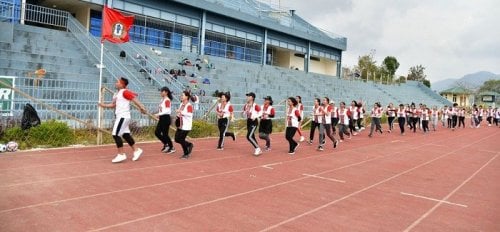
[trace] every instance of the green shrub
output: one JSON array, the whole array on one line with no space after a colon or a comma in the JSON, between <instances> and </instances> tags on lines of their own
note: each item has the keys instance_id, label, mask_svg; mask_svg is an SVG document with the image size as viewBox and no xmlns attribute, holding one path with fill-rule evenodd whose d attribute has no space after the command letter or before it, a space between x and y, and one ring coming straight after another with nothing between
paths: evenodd
<instances>
[{"instance_id":1,"label":"green shrub","mask_svg":"<svg viewBox=\"0 0 500 232\"><path fill-rule=\"evenodd\" d=\"M70 145L75 143L75 137L73 131L69 128L67 124L62 122L58 122L54 120L50 120L42 123L42 124L36 127L30 128L28 133L29 135L28 142L29 140L32 147L58 147Z\"/></svg>"},{"instance_id":2,"label":"green shrub","mask_svg":"<svg viewBox=\"0 0 500 232\"><path fill-rule=\"evenodd\" d=\"M74 144L75 140L75 136L72 129L70 129L66 123L50 120L52 121L47 121L36 127L31 128L28 130L24 131L19 127L13 127L6 130L4 136L0 140L5 142L10 141L17 141L21 149L37 147L59 147Z\"/></svg>"},{"instance_id":3,"label":"green shrub","mask_svg":"<svg viewBox=\"0 0 500 232\"><path fill-rule=\"evenodd\" d=\"M206 122L207 121L198 120L194 120L192 129L188 135L189 136L193 138L201 138L206 137L217 136L218 134L218 130L217 126Z\"/></svg>"}]
</instances>

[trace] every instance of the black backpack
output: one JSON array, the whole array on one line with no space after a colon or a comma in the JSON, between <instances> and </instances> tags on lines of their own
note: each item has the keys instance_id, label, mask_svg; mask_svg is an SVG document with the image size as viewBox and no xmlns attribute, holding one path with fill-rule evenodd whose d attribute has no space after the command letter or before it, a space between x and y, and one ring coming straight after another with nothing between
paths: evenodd
<instances>
[{"instance_id":1,"label":"black backpack","mask_svg":"<svg viewBox=\"0 0 500 232\"><path fill-rule=\"evenodd\" d=\"M22 130L26 130L32 127L34 127L40 125L41 122L36 110L34 108L31 104L27 103L24 108L21 125Z\"/></svg>"}]
</instances>

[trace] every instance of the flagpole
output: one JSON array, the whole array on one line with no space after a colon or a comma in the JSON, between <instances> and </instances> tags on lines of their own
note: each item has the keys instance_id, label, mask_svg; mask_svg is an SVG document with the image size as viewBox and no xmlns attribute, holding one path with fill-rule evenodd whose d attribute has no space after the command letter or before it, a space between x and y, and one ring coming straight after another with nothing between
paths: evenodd
<instances>
[{"instance_id":1,"label":"flagpole","mask_svg":"<svg viewBox=\"0 0 500 232\"><path fill-rule=\"evenodd\" d=\"M104 44L102 41L101 43L100 57L99 72L99 91L98 95L99 103L101 103L103 102L103 98L102 94L103 94L102 88L103 76L103 60ZM102 128L102 120L103 112L102 107L98 107L98 128L97 143L98 145L102 144L102 133L100 129Z\"/></svg>"}]
</instances>

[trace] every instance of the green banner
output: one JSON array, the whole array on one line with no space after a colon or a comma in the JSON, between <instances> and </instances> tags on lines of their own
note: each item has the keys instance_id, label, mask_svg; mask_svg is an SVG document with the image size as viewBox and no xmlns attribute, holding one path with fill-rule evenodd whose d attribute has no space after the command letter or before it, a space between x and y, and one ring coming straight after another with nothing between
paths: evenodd
<instances>
[{"instance_id":1,"label":"green banner","mask_svg":"<svg viewBox=\"0 0 500 232\"><path fill-rule=\"evenodd\" d=\"M14 78L16 77L8 76L0 76L0 82L1 80L0 87L0 115L3 116L13 116L14 96L14 91L9 87L14 87ZM3 83L7 84L7 86L3 84L1 84Z\"/></svg>"}]
</instances>

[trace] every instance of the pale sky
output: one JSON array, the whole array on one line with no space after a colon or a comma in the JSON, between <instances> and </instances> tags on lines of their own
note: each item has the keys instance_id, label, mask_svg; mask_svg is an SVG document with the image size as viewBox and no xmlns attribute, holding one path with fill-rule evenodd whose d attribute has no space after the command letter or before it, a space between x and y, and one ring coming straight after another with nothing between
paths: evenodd
<instances>
[{"instance_id":1,"label":"pale sky","mask_svg":"<svg viewBox=\"0 0 500 232\"><path fill-rule=\"evenodd\" d=\"M481 71L489 71L500 75L500 0L495 0L271 0L272 3L295 9L297 14L316 26L348 38L347 51L343 53L343 66L351 67L357 64L358 56L368 54L375 49L375 59L379 65L387 55L395 56L401 64L396 75L406 75L410 67L421 64L426 68L425 73L432 82L448 78L458 78L470 73Z\"/></svg>"}]
</instances>

